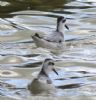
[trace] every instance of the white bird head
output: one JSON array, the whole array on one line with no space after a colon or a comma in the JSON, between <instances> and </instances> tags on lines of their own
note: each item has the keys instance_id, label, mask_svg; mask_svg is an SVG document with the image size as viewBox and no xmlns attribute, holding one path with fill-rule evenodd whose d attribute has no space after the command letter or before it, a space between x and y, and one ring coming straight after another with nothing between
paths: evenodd
<instances>
[{"instance_id":1,"label":"white bird head","mask_svg":"<svg viewBox=\"0 0 96 100\"><path fill-rule=\"evenodd\" d=\"M64 30L64 25L69 31L69 27L67 26L65 22L66 22L66 18L65 18L61 16L57 18L57 31L59 32L63 32Z\"/></svg>"},{"instance_id":2,"label":"white bird head","mask_svg":"<svg viewBox=\"0 0 96 100\"><path fill-rule=\"evenodd\" d=\"M54 71L58 76L58 74L54 67L54 61L52 59L48 58L44 60L41 71L40 72L38 75L38 79L42 77L46 77L47 81L47 82L52 83L51 82L51 81L48 75L50 71ZM50 82L49 82L49 81L50 81Z\"/></svg>"}]
</instances>

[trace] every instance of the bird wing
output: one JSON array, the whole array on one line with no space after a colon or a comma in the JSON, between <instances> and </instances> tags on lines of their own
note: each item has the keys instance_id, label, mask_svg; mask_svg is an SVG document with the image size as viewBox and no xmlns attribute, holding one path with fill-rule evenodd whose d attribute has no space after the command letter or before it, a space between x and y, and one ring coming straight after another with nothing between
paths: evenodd
<instances>
[{"instance_id":1,"label":"bird wing","mask_svg":"<svg viewBox=\"0 0 96 100\"><path fill-rule=\"evenodd\" d=\"M49 34L45 37L44 38L46 41L60 43L58 42L63 42L64 41L64 37L62 33L58 32L60 33L56 32L51 33L53 34Z\"/></svg>"}]
</instances>

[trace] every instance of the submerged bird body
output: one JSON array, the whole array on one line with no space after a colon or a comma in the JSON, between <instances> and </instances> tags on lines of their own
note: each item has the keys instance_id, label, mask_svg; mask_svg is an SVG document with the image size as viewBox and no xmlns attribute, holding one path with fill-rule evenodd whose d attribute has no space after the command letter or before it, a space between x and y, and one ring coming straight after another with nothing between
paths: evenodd
<instances>
[{"instance_id":1,"label":"submerged bird body","mask_svg":"<svg viewBox=\"0 0 96 100\"><path fill-rule=\"evenodd\" d=\"M52 91L56 91L56 89L54 85L52 84L47 84L44 82L43 81L45 80L40 81L42 80L38 80L34 79L30 85L29 84L28 88L32 94L36 94L45 93L50 93Z\"/></svg>"},{"instance_id":2,"label":"submerged bird body","mask_svg":"<svg viewBox=\"0 0 96 100\"><path fill-rule=\"evenodd\" d=\"M32 35L33 40L34 40L37 47L40 47L50 49L56 49L54 50L63 49L61 48L65 45L63 43L51 42L47 40L47 41L44 39L38 37L34 35L33 37Z\"/></svg>"},{"instance_id":3,"label":"submerged bird body","mask_svg":"<svg viewBox=\"0 0 96 100\"><path fill-rule=\"evenodd\" d=\"M49 72L53 70L56 74L58 74L54 68L53 66L54 64L52 59L45 59L44 64L43 62L42 68L37 77L38 78L33 79L33 81L28 85L28 89L34 94L42 93L43 92L47 92L47 93L51 91L56 89L54 85L53 85L51 80L48 74L49 74Z\"/></svg>"},{"instance_id":4,"label":"submerged bird body","mask_svg":"<svg viewBox=\"0 0 96 100\"><path fill-rule=\"evenodd\" d=\"M40 35L36 33L33 37L32 35L32 38L37 46L40 47L46 48L49 49L61 49L62 48L64 44L63 45L64 39L64 26L68 29L69 29L66 24L65 25L66 19L63 17L59 17L57 20L57 26L56 31L54 31L46 36L47 37L42 38L39 36Z\"/></svg>"}]
</instances>

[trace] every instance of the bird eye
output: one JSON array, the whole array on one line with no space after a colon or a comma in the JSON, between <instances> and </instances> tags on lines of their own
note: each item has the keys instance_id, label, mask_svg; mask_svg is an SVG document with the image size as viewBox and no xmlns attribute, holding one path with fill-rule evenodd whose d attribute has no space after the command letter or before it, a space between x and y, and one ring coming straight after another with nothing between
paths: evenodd
<instances>
[{"instance_id":1,"label":"bird eye","mask_svg":"<svg viewBox=\"0 0 96 100\"><path fill-rule=\"evenodd\" d=\"M63 41L59 40L59 44L60 43Z\"/></svg>"},{"instance_id":2,"label":"bird eye","mask_svg":"<svg viewBox=\"0 0 96 100\"><path fill-rule=\"evenodd\" d=\"M49 62L49 65L54 65L54 63L53 62Z\"/></svg>"},{"instance_id":3,"label":"bird eye","mask_svg":"<svg viewBox=\"0 0 96 100\"><path fill-rule=\"evenodd\" d=\"M66 22L66 18L65 20L64 18L63 23Z\"/></svg>"}]
</instances>

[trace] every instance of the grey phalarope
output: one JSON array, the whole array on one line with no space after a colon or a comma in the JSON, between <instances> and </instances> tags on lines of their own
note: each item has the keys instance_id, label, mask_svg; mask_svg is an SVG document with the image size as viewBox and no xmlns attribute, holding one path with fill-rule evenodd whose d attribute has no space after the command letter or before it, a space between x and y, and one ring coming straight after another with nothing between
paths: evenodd
<instances>
[{"instance_id":1,"label":"grey phalarope","mask_svg":"<svg viewBox=\"0 0 96 100\"><path fill-rule=\"evenodd\" d=\"M52 81L49 76L50 75L48 75L50 71L54 71L58 76L58 74L54 67L54 63L52 59L45 59L42 66L41 70L37 76L37 78L34 78L32 82L28 85L28 89L34 94L36 94L44 92L50 92L53 88L55 91L55 87L52 83Z\"/></svg>"},{"instance_id":2,"label":"grey phalarope","mask_svg":"<svg viewBox=\"0 0 96 100\"><path fill-rule=\"evenodd\" d=\"M32 36L32 38L34 41L36 45L36 46L45 48L50 49L61 49L63 45L62 44L64 41L64 26L68 29L69 29L67 25L65 24L66 20L66 18L60 16L60 17L57 18L57 26L56 31L55 31L43 38L40 37L38 33L34 33L36 34Z\"/></svg>"}]
</instances>

